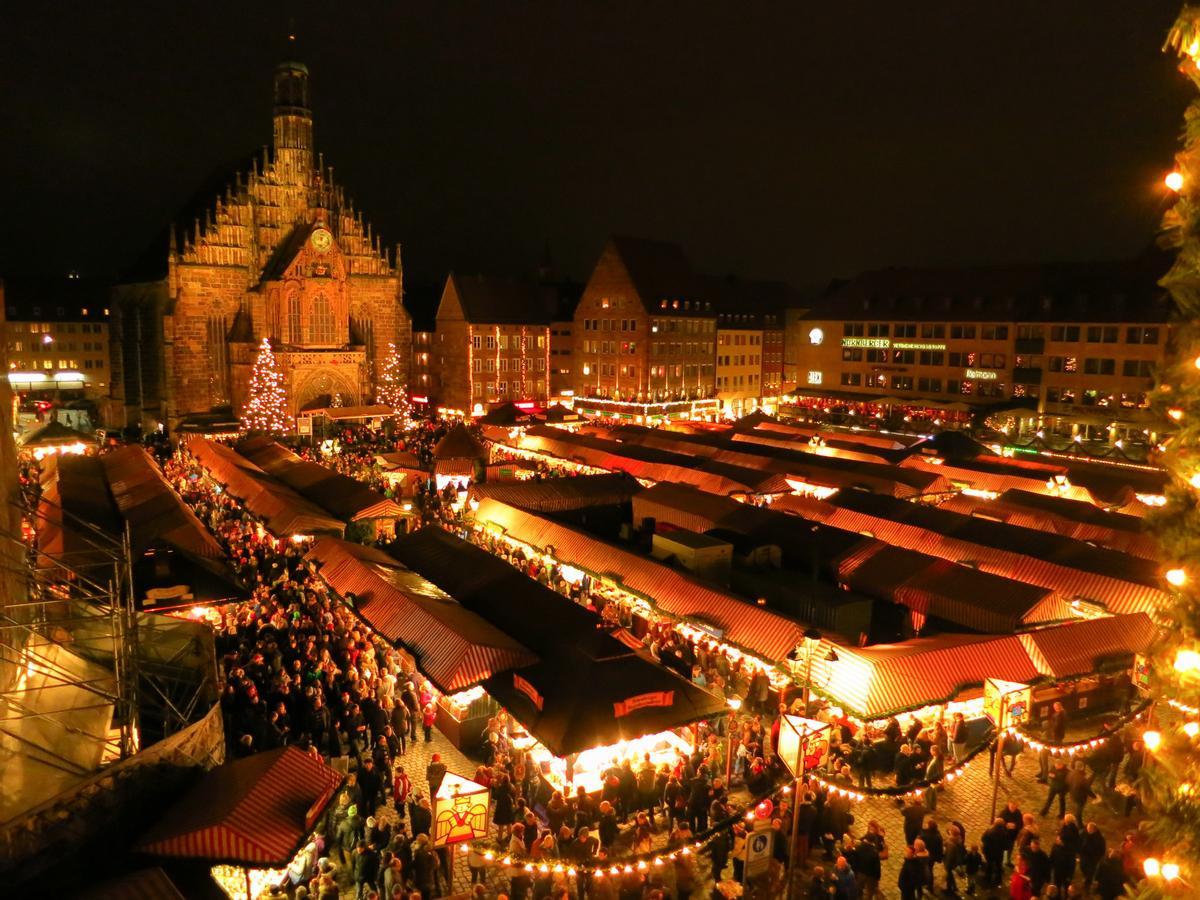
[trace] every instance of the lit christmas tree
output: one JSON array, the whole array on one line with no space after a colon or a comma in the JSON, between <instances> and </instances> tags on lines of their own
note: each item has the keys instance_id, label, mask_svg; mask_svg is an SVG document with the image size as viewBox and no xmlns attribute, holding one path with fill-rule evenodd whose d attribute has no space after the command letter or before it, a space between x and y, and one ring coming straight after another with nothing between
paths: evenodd
<instances>
[{"instance_id":1,"label":"lit christmas tree","mask_svg":"<svg viewBox=\"0 0 1200 900\"><path fill-rule=\"evenodd\" d=\"M402 361L395 344L389 341L387 355L384 361L376 391L376 403L390 407L404 425L408 422L411 410L407 387L402 378Z\"/></svg>"},{"instance_id":2,"label":"lit christmas tree","mask_svg":"<svg viewBox=\"0 0 1200 900\"><path fill-rule=\"evenodd\" d=\"M1175 262L1161 282L1171 293L1180 314L1174 334L1175 358L1161 374L1154 400L1174 434L1167 440L1161 457L1171 476L1166 492L1167 504L1154 523L1160 544L1164 578L1173 593L1174 605L1161 613L1169 626L1151 656L1148 689L1166 715L1143 734L1148 754L1139 782L1149 815L1145 831L1150 844L1143 866L1146 878L1128 890L1133 897L1196 896L1200 874L1200 670L1200 502L1200 279L1200 99L1197 95L1186 110L1182 150L1176 155L1176 169L1166 176L1165 185L1178 196L1163 220L1163 242L1177 250ZM1180 70L1200 90L1200 8L1184 7L1168 36L1165 48L1180 53Z\"/></svg>"},{"instance_id":3,"label":"lit christmas tree","mask_svg":"<svg viewBox=\"0 0 1200 900\"><path fill-rule=\"evenodd\" d=\"M268 339L263 337L252 371L249 389L249 397L241 417L242 431L246 433L260 433L281 435L292 430L292 419L287 410L287 403L282 374L279 370Z\"/></svg>"}]
</instances>

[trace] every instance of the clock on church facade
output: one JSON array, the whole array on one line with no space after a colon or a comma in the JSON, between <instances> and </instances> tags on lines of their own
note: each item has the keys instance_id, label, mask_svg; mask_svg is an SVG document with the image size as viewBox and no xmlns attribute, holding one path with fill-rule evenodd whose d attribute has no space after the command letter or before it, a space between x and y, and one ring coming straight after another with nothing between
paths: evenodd
<instances>
[{"instance_id":1,"label":"clock on church facade","mask_svg":"<svg viewBox=\"0 0 1200 900\"><path fill-rule=\"evenodd\" d=\"M277 66L274 83L274 133L271 148L233 176L223 193L207 200L202 217L170 233L161 275L134 278L115 289L110 322L113 346L113 406L128 424L176 427L190 420L238 415L245 403L251 368L262 337L269 337L281 370L292 413L332 403L335 397L346 406L371 403L389 342L404 348L411 344L411 322L402 304L403 282L399 245L389 253L333 180L333 172L314 151L307 67L290 61Z\"/></svg>"}]
</instances>

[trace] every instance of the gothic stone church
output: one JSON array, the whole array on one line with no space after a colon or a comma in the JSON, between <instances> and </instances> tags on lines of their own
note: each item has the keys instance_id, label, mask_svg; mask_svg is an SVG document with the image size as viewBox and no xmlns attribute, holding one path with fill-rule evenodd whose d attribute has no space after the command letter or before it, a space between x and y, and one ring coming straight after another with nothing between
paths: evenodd
<instances>
[{"instance_id":1,"label":"gothic stone church","mask_svg":"<svg viewBox=\"0 0 1200 900\"><path fill-rule=\"evenodd\" d=\"M165 268L115 288L109 325L113 338L113 408L126 424L174 428L238 416L246 401L251 369L262 337L269 338L283 375L291 411L333 404L370 404L391 341L407 364L412 324L402 304L402 271L399 245L391 258L336 184L314 149L307 67L290 61L275 69L273 148L236 175L220 196L205 199L204 219L197 218L182 232L173 228L167 242Z\"/></svg>"}]
</instances>

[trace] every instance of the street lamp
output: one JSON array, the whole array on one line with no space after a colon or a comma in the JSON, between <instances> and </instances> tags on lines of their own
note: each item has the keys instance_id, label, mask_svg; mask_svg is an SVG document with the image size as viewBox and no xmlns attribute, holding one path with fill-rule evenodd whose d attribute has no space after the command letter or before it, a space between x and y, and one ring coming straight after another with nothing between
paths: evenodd
<instances>
[{"instance_id":1,"label":"street lamp","mask_svg":"<svg viewBox=\"0 0 1200 900\"><path fill-rule=\"evenodd\" d=\"M811 668L812 658L822 640L822 633L814 627L809 627L802 636L806 654L806 664L804 690L804 715L808 716L808 710L811 700Z\"/></svg>"},{"instance_id":2,"label":"street lamp","mask_svg":"<svg viewBox=\"0 0 1200 900\"><path fill-rule=\"evenodd\" d=\"M736 715L743 703L740 698L734 697L727 700L730 710L728 717L725 777L725 786L727 791L732 790L731 779L732 772L733 742L734 730L736 723Z\"/></svg>"}]
</instances>

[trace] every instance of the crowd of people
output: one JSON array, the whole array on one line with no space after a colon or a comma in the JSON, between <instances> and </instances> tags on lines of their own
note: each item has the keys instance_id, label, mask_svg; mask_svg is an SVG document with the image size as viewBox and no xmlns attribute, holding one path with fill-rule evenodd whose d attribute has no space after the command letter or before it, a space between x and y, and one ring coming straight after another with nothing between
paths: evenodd
<instances>
[{"instance_id":1,"label":"crowd of people","mask_svg":"<svg viewBox=\"0 0 1200 900\"><path fill-rule=\"evenodd\" d=\"M1136 835L1111 848L1094 822L1084 821L1085 805L1099 788L1136 775L1141 748L1119 735L1077 766L1038 765L1048 791L1040 818L1010 803L990 829L972 836L961 822L937 820L937 781L984 738L959 717L922 721L914 717L864 727L817 700L807 706L793 687L779 692L762 671L666 620L634 623L634 611L584 582L569 583L558 569L470 527L456 498L422 485L424 521L441 524L503 556L536 579L591 609L610 626L639 633L655 658L702 687L742 702L741 713L713 722L699 733L694 753L658 767L627 761L605 773L600 795L555 793L524 754L508 746L502 717L475 778L491 791L495 853L523 863L499 868L476 847L467 858L477 895L517 897L682 897L741 873L741 852L749 835L742 802L773 792L783 773L775 754L781 712L802 711L832 724L830 756L821 781L870 788L924 788L901 807L904 848L892 848L880 822L857 823L849 799L815 780L799 796L798 829L793 836L791 798L777 793L770 819L775 836L772 871L777 887L794 846L801 868L820 856L807 881L809 896L845 899L893 894L880 886L882 863L893 849L903 855L896 888L905 899L938 889L949 893L1006 890L1014 897L1075 896L1091 891L1110 899L1141 874ZM433 694L397 651L375 637L303 561L304 547L274 539L182 451L164 463L168 479L222 542L251 593L250 600L221 610L216 639L225 681L222 703L231 755L238 756L290 743L327 758L349 758L351 774L289 880L292 896L334 897L350 882L360 897L441 896L449 891L448 860L430 846L430 798L440 778L435 765L423 772L405 772L406 750L432 727ZM379 453L401 448L427 457L444 430L427 426L401 446L392 438L364 437L357 428L340 435L340 470L361 479ZM737 819L714 834L703 855L676 856L669 866L594 880L583 868L689 843L716 823ZM1024 747L1010 738L999 762L1010 775ZM1061 742L1066 719L1055 710L1046 737ZM1040 822L1057 802L1061 823L1043 836ZM524 860L562 862L562 871L526 870Z\"/></svg>"}]
</instances>

